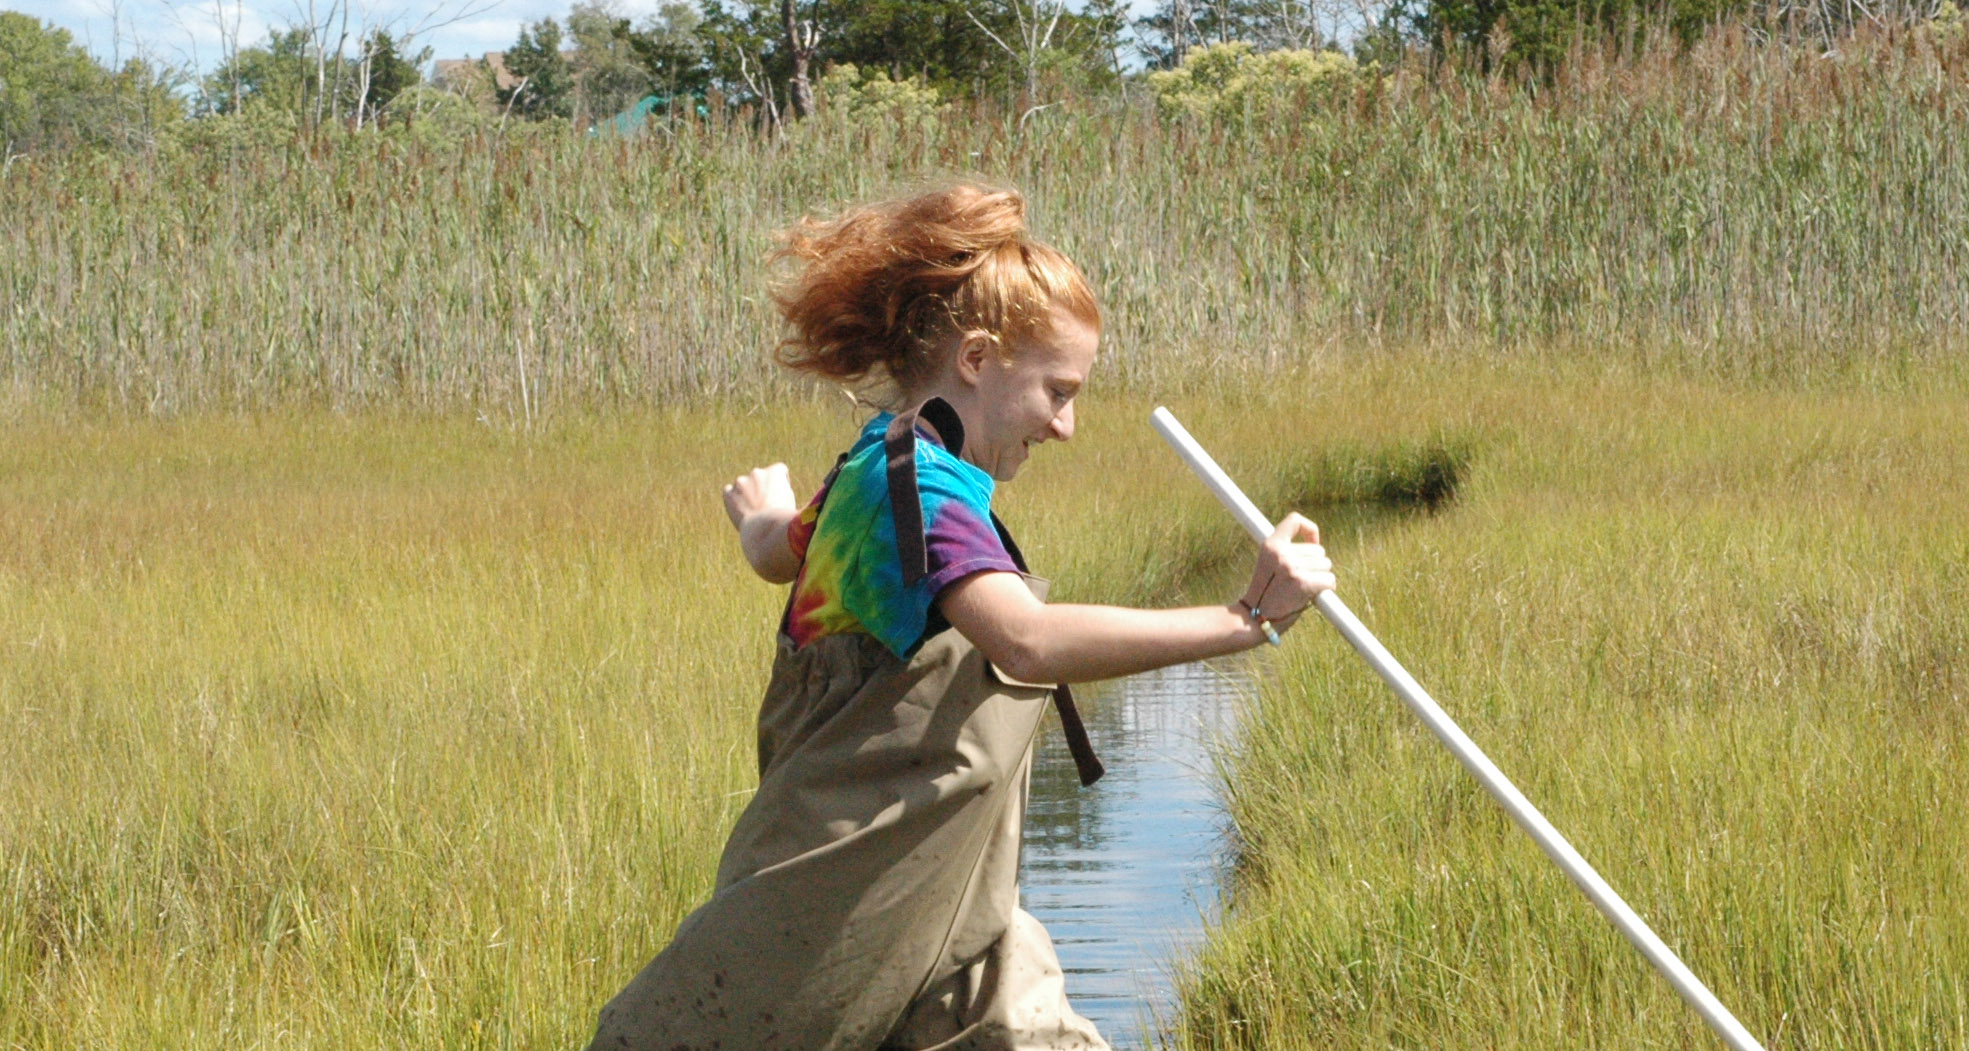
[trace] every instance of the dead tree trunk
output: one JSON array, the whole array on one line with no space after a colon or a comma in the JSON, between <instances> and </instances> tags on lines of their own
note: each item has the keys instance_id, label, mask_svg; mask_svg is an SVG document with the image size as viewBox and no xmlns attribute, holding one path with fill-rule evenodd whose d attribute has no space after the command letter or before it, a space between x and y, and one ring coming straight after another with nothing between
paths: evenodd
<instances>
[{"instance_id":1,"label":"dead tree trunk","mask_svg":"<svg viewBox=\"0 0 1969 1051\"><path fill-rule=\"evenodd\" d=\"M795 0L781 0L781 13L792 70L789 81L789 99L796 117L802 119L809 117L815 108L809 72L809 67L819 35L817 27L812 20L801 21L796 18Z\"/></svg>"}]
</instances>

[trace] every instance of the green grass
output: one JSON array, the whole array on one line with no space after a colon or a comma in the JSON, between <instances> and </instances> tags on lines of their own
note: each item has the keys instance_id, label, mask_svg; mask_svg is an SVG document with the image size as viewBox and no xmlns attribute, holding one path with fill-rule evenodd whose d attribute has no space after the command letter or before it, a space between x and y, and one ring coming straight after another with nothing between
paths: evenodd
<instances>
[{"instance_id":1,"label":"green grass","mask_svg":"<svg viewBox=\"0 0 1969 1051\"><path fill-rule=\"evenodd\" d=\"M1956 895L1969 781L1959 751L1969 720L1969 540L1956 497L1969 466L1969 401L1960 385L1898 392L1745 388L1645 377L1590 378L1474 371L1381 387L1405 422L1370 417L1358 381L1312 399L1322 438L1399 451L1410 427L1449 424L1471 438L1470 475L1457 500L1435 515L1385 516L1338 538L1347 600L1504 771L1769 1047L1939 1049L1969 1042L1969 916ZM1663 982L1324 623L1293 639L1227 764L1227 791L1242 852L1226 921L1185 977L1178 1047L1668 1048L1721 1046Z\"/></svg>"},{"instance_id":2,"label":"green grass","mask_svg":"<svg viewBox=\"0 0 1969 1051\"><path fill-rule=\"evenodd\" d=\"M792 434L786 422L650 419L624 424L575 423L535 436L469 422L313 417L133 426L51 426L12 431L1 458L0 707L13 731L1 745L0 1042L12 1046L538 1046L569 1043L603 988L710 888L708 862L750 776L748 696L762 681L773 595L734 573L709 464L687 452L710 440L734 452Z\"/></svg>"},{"instance_id":3,"label":"green grass","mask_svg":"<svg viewBox=\"0 0 1969 1051\"><path fill-rule=\"evenodd\" d=\"M110 422L51 420L9 427L0 455L0 774L0 1047L565 1047L586 1036L596 1012L708 893L723 836L754 783L753 721L783 594L746 573L717 498L720 484L748 466L786 457L809 488L856 427L841 401L748 414L718 410L564 418L529 431L453 417L291 415ZM1158 499L1183 483L1174 459L1150 460L1145 405L1091 411L1085 457L1048 457L1003 505L1035 563L1073 593L1149 598L1185 571L1157 539L1218 524L1205 493Z\"/></svg>"},{"instance_id":4,"label":"green grass","mask_svg":"<svg viewBox=\"0 0 1969 1051\"><path fill-rule=\"evenodd\" d=\"M527 430L454 417L319 414L16 424L0 452L0 699L0 859L0 1045L28 1047L535 1046L579 1041L599 1007L707 891L721 839L751 783L751 723L779 595L744 575L714 495L727 474L784 455L810 486L852 424L843 405L822 401L774 409L568 415ZM1269 510L1298 502L1325 523L1351 605L1566 835L1773 1048L1948 1048L1969 1037L1969 916L1955 899L1969 785L1958 751L1969 716L1969 539L1952 496L1969 466L1964 387L1946 372L1887 392L1856 386L1702 383L1611 367L1441 362L1418 354L1370 368L1301 370L1264 389L1180 395L1170 405ZM1265 688L1224 774L1240 854L1226 918L1185 976L1177 1047L1711 1047L1698 1021L1329 630L1314 620L1263 664ZM1247 557L1240 534L1146 427L1147 400L1096 391L1073 444L1050 449L1003 496L1003 511L1063 598L1156 602ZM1406 481L1455 467L1455 495L1432 510L1405 505Z\"/></svg>"}]
</instances>

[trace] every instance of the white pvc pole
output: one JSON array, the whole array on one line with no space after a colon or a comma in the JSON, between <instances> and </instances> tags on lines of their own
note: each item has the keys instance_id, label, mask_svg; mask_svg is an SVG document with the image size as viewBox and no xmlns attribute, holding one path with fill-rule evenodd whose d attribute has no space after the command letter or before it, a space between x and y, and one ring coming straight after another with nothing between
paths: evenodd
<instances>
[{"instance_id":1,"label":"white pvc pole","mask_svg":"<svg viewBox=\"0 0 1969 1051\"><path fill-rule=\"evenodd\" d=\"M1695 1009L1725 1042L1738 1051L1762 1051L1761 1045L1669 947L1642 920L1444 712L1333 592L1320 593L1316 606L1497 801ZM1154 410L1151 423L1253 537L1261 542L1271 535L1274 527L1165 407Z\"/></svg>"}]
</instances>

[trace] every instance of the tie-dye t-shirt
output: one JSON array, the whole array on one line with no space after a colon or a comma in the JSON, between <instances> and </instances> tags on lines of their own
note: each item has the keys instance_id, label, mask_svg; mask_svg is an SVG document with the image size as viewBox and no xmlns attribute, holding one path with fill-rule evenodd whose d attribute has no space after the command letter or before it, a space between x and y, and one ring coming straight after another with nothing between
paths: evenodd
<instances>
[{"instance_id":1,"label":"tie-dye t-shirt","mask_svg":"<svg viewBox=\"0 0 1969 1051\"><path fill-rule=\"evenodd\" d=\"M919 647L930 624L933 600L944 586L975 572L1018 569L990 521L990 501L995 483L988 474L942 447L923 427L917 430L916 460L929 572L913 586L905 586L889 496L884 436L894 414L882 412L866 425L835 478L788 527L792 552L803 559L788 614L787 633L798 647L826 635L856 632L871 634L904 659Z\"/></svg>"}]
</instances>

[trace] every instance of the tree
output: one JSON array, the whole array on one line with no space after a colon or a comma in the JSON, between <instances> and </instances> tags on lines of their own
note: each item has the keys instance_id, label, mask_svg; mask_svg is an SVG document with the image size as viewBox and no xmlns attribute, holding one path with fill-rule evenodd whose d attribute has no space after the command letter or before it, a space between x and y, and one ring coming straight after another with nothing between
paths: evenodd
<instances>
[{"instance_id":1,"label":"tree","mask_svg":"<svg viewBox=\"0 0 1969 1051\"><path fill-rule=\"evenodd\" d=\"M170 82L142 59L134 59L115 75L104 69L63 30L20 13L0 11L0 157L88 145L141 145L147 143L164 122L181 117L183 109L170 94Z\"/></svg>"},{"instance_id":2,"label":"tree","mask_svg":"<svg viewBox=\"0 0 1969 1051\"><path fill-rule=\"evenodd\" d=\"M1009 16L1014 32L1008 37L997 32L980 19L975 11L966 9L967 16L1023 73L1024 96L1027 103L1035 102L1039 92L1039 72L1045 63L1062 19L1068 13L1064 0L1003 0L993 5L1001 23Z\"/></svg>"},{"instance_id":3,"label":"tree","mask_svg":"<svg viewBox=\"0 0 1969 1051\"><path fill-rule=\"evenodd\" d=\"M705 18L685 3L671 2L663 5L629 36L629 42L651 88L671 105L681 98L702 98L710 84L709 43L703 32Z\"/></svg>"},{"instance_id":4,"label":"tree","mask_svg":"<svg viewBox=\"0 0 1969 1051\"><path fill-rule=\"evenodd\" d=\"M182 74L152 65L146 58L132 57L111 77L110 86L115 116L109 125L112 144L125 147L145 147L155 143L160 134L183 122L186 116L186 105L178 89L188 83L188 78Z\"/></svg>"},{"instance_id":5,"label":"tree","mask_svg":"<svg viewBox=\"0 0 1969 1051\"><path fill-rule=\"evenodd\" d=\"M386 30L374 30L364 41L359 66L357 124L361 125L367 115L371 121L402 92L424 82L420 70L431 54L429 47L421 49L413 58L406 59L398 52L398 44Z\"/></svg>"},{"instance_id":6,"label":"tree","mask_svg":"<svg viewBox=\"0 0 1969 1051\"><path fill-rule=\"evenodd\" d=\"M209 113L238 114L252 107L267 106L280 112L299 115L309 111L312 95L321 81L313 51L311 31L303 26L270 33L267 44L241 49L206 78L201 92L200 109Z\"/></svg>"},{"instance_id":7,"label":"tree","mask_svg":"<svg viewBox=\"0 0 1969 1051\"><path fill-rule=\"evenodd\" d=\"M62 30L17 12L0 12L0 150L9 155L70 146L92 139L106 77L100 66Z\"/></svg>"},{"instance_id":8,"label":"tree","mask_svg":"<svg viewBox=\"0 0 1969 1051\"><path fill-rule=\"evenodd\" d=\"M985 26L1008 38L1018 34L1002 5L980 6L968 0L871 0L853 7L833 22L825 57L828 62L843 61L885 70L893 80L919 76L946 94L972 94L1009 88L1023 83L1023 72L985 31ZM980 7L974 20L972 7Z\"/></svg>"},{"instance_id":9,"label":"tree","mask_svg":"<svg viewBox=\"0 0 1969 1051\"><path fill-rule=\"evenodd\" d=\"M788 95L797 117L804 119L812 115L814 108L813 90L809 76L809 67L819 41L819 27L813 16L803 20L797 16L795 0L781 0L780 6L785 48L790 66L788 81ZM816 0L810 6L810 12L820 7Z\"/></svg>"},{"instance_id":10,"label":"tree","mask_svg":"<svg viewBox=\"0 0 1969 1051\"><path fill-rule=\"evenodd\" d=\"M1321 21L1333 22L1345 17L1371 23L1376 0L1166 0L1136 22L1145 39L1144 52L1152 67L1168 69L1180 67L1190 47L1240 42L1250 43L1257 51L1317 49L1324 42Z\"/></svg>"},{"instance_id":11,"label":"tree","mask_svg":"<svg viewBox=\"0 0 1969 1051\"><path fill-rule=\"evenodd\" d=\"M511 111L533 119L555 117L566 118L572 114L575 87L572 69L561 51L563 37L560 25L549 17L522 29L517 42L503 54L506 69L515 79L513 86L498 91L498 102Z\"/></svg>"},{"instance_id":12,"label":"tree","mask_svg":"<svg viewBox=\"0 0 1969 1051\"><path fill-rule=\"evenodd\" d=\"M1080 11L1089 28L1090 39L1086 52L1088 59L1098 58L1104 69L1117 79L1123 75L1123 35L1130 24L1128 0L1086 0Z\"/></svg>"},{"instance_id":13,"label":"tree","mask_svg":"<svg viewBox=\"0 0 1969 1051\"><path fill-rule=\"evenodd\" d=\"M651 79L637 52L629 19L619 16L608 2L577 3L568 17L568 34L574 42L572 69L575 77L576 115L585 124L625 111L648 93Z\"/></svg>"},{"instance_id":14,"label":"tree","mask_svg":"<svg viewBox=\"0 0 1969 1051\"><path fill-rule=\"evenodd\" d=\"M1118 75L1116 56L1126 0L1097 0L1076 10L1056 0L706 0L700 35L707 42L709 78L727 96L756 101L770 113L784 100L799 108L797 65L804 50L808 80L836 64L854 64L864 75L879 70L893 82L918 79L945 96L1017 93L1063 77L1085 83L1105 82Z\"/></svg>"},{"instance_id":15,"label":"tree","mask_svg":"<svg viewBox=\"0 0 1969 1051\"><path fill-rule=\"evenodd\" d=\"M1508 68L1522 67L1548 73L1563 58L1579 35L1617 32L1641 22L1663 19L1684 42L1693 40L1718 19L1749 7L1745 0L1423 0L1422 11L1413 20L1417 34L1434 46L1461 45L1478 55L1486 70L1498 59ZM1507 42L1500 51L1496 46L1499 41Z\"/></svg>"},{"instance_id":16,"label":"tree","mask_svg":"<svg viewBox=\"0 0 1969 1051\"><path fill-rule=\"evenodd\" d=\"M756 0L736 0L737 6L729 7L721 0L704 0L703 18L697 30L706 47L706 63L709 85L734 103L757 105L770 123L778 123L778 92L774 82L788 71L780 44L783 34L776 7L769 9Z\"/></svg>"},{"instance_id":17,"label":"tree","mask_svg":"<svg viewBox=\"0 0 1969 1051\"><path fill-rule=\"evenodd\" d=\"M1097 88L1119 77L1119 33L1125 22L1125 9L1119 4L1085 4L1081 12L1073 12L1064 0L985 0L966 14L1006 57L1008 70L1017 73L1027 106L1038 102L1042 80L1065 79L1083 88Z\"/></svg>"}]
</instances>

